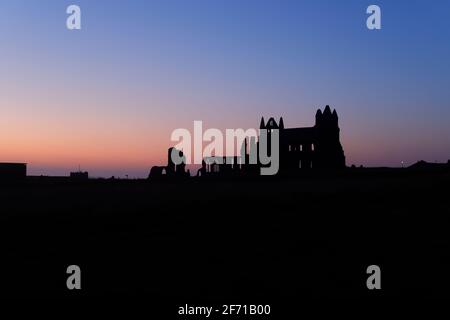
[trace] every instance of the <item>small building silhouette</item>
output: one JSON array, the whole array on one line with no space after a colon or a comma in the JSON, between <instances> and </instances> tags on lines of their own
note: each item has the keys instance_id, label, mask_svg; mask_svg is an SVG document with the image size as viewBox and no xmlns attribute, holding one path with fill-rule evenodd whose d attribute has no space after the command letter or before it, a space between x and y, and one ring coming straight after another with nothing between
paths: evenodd
<instances>
[{"instance_id":1,"label":"small building silhouette","mask_svg":"<svg viewBox=\"0 0 450 320\"><path fill-rule=\"evenodd\" d=\"M27 172L27 164L23 163L0 163L0 181L5 180L22 180L26 178Z\"/></svg>"},{"instance_id":2,"label":"small building silhouette","mask_svg":"<svg viewBox=\"0 0 450 320\"><path fill-rule=\"evenodd\" d=\"M71 172L70 175L70 179L72 180L81 181L88 180L89 178L89 176L88 172L85 172L79 171L77 172Z\"/></svg>"}]
</instances>

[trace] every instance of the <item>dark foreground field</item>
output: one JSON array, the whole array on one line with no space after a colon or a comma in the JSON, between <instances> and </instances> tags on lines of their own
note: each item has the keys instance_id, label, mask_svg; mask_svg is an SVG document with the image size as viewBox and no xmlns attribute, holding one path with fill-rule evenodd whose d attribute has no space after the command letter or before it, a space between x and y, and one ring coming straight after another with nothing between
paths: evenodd
<instances>
[{"instance_id":1,"label":"dark foreground field","mask_svg":"<svg viewBox=\"0 0 450 320\"><path fill-rule=\"evenodd\" d=\"M448 173L410 173L400 171L350 173L333 178L309 177L288 180L234 181L116 181L90 181L86 183L73 183L61 180L30 178L25 182L0 186L1 295L5 297L56 298L111 296L134 296L154 298L159 301L183 303L202 302L267 303L284 298L295 300L301 297L323 298L400 297L449 297L450 245L449 229L450 201L450 177ZM82 290L70 292L66 286L66 268L71 264L80 265L82 273ZM381 291L369 291L366 286L366 268L373 263L381 267Z\"/></svg>"}]
</instances>

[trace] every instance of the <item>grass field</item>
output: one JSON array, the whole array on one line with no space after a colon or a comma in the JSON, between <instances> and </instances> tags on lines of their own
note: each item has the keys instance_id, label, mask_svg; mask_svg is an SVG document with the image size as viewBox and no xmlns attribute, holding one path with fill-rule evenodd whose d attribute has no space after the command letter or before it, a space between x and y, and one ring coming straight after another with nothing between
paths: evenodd
<instances>
[{"instance_id":1,"label":"grass field","mask_svg":"<svg viewBox=\"0 0 450 320\"><path fill-rule=\"evenodd\" d=\"M147 181L143 180L93 180L75 183L66 179L30 178L21 183L0 185L0 227L2 284L0 290L3 297L41 297L58 298L112 296L154 297L167 301L235 301L310 298L341 298L418 296L423 297L449 297L450 244L449 229L450 199L450 175L444 172L412 173L399 170L373 172L361 170L332 177L308 177L292 179L226 180ZM66 288L66 268L74 263L82 269L82 290L71 291ZM374 264L380 266L382 289L377 292L366 288L366 267Z\"/></svg>"}]
</instances>

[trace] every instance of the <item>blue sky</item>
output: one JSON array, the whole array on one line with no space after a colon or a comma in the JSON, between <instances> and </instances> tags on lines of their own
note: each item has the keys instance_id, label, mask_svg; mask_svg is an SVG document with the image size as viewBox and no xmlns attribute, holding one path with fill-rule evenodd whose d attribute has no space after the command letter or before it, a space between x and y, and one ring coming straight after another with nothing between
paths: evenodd
<instances>
[{"instance_id":1,"label":"blue sky","mask_svg":"<svg viewBox=\"0 0 450 320\"><path fill-rule=\"evenodd\" d=\"M340 114L341 137L348 164L399 166L401 160L411 164L417 160L444 161L450 158L450 62L450 1L237 1L193 0L177 1L45 0L37 1L3 0L0 4L0 132L0 161L23 161L29 163L33 174L64 174L81 164L98 176L116 175L145 176L151 165L164 162L171 131L181 127L191 128L193 120L203 120L207 127L228 128L258 126L260 117L283 116L287 126L312 126L316 109L328 104ZM66 30L66 7L71 4L80 5L82 12L82 31ZM371 4L380 5L382 12L382 30L371 31L366 28L366 7Z\"/></svg>"}]
</instances>

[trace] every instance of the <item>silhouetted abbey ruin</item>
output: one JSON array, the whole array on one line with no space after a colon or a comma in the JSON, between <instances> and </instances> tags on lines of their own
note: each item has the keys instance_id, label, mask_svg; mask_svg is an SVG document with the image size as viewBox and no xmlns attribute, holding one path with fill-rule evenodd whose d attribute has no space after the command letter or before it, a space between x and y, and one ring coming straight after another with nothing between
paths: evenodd
<instances>
[{"instance_id":1,"label":"silhouetted abbey ruin","mask_svg":"<svg viewBox=\"0 0 450 320\"><path fill-rule=\"evenodd\" d=\"M270 143L273 130L279 130L279 167L278 174L283 175L296 174L313 170L337 170L345 168L345 155L340 140L340 129L338 123L338 116L336 110L332 111L327 104L323 112L319 108L316 114L315 125L311 127L297 128L285 128L282 117L277 124L276 119L270 118L266 123L262 117L260 124L260 135L264 130L267 135L267 155L270 156L272 152ZM264 166L260 158L260 137L256 138L245 139L241 148L241 155L204 157L202 167L197 171L197 176L251 176L260 174L260 168ZM149 177L172 176L186 176L185 163L176 166L171 159L172 147L168 151L168 165L164 167L152 167ZM251 160L252 155L256 156L255 162ZM178 151L182 157L182 152Z\"/></svg>"},{"instance_id":2,"label":"silhouetted abbey ruin","mask_svg":"<svg viewBox=\"0 0 450 320\"><path fill-rule=\"evenodd\" d=\"M336 110L331 111L330 107L327 104L323 113L319 108L316 113L315 125L313 127L297 128L284 128L283 120L281 117L278 126L272 117L264 127L263 118L260 125L265 129L280 128L280 169L288 171L306 169L338 169L345 168L345 158L343 148L340 142L340 129L338 125L338 116Z\"/></svg>"},{"instance_id":3,"label":"silhouetted abbey ruin","mask_svg":"<svg viewBox=\"0 0 450 320\"><path fill-rule=\"evenodd\" d=\"M316 115L316 121L314 127L296 128L285 128L282 116L277 124L275 118L270 118L266 124L262 116L260 124L260 132L266 131L268 139L268 156L272 152L270 143L272 130L276 129L279 130L279 154L280 164L278 173L284 175L293 174L313 169L322 170L333 170L345 168L345 158L343 149L340 140L340 130L338 124L338 116L336 110L331 111L330 107L327 105L323 112L318 108ZM226 175L235 173L244 174L259 174L259 169L262 165L259 157L257 164L251 164L248 157L253 147L259 150L259 142L253 143L250 141L249 148L245 139L243 147L245 151L245 162L240 161L240 157L223 157L222 163L218 164L214 162L214 157L206 158L200 172L203 174L224 174ZM259 156L260 152L254 152Z\"/></svg>"}]
</instances>

